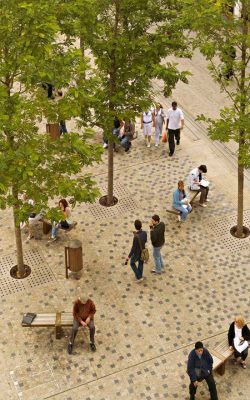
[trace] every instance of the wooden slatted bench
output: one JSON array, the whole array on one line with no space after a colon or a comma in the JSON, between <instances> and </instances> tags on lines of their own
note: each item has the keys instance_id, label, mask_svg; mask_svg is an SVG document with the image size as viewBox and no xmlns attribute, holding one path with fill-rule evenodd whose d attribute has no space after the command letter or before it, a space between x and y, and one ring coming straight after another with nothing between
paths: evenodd
<instances>
[{"instance_id":1,"label":"wooden slatted bench","mask_svg":"<svg viewBox=\"0 0 250 400\"><path fill-rule=\"evenodd\" d=\"M73 326L73 316L72 312L55 312L53 313L38 313L35 318L30 325L29 325L22 323L23 328L24 327L55 327L55 331L56 339L60 339L62 335L62 327L69 327Z\"/></svg>"},{"instance_id":2,"label":"wooden slatted bench","mask_svg":"<svg viewBox=\"0 0 250 400\"><path fill-rule=\"evenodd\" d=\"M173 207L170 208L165 210L169 213L176 215L180 215L182 213ZM195 190L195 195L194 193L191 199L190 202L191 206L192 205L195 199L198 195L200 192L198 189L196 192ZM193 191L188 192L190 193L194 192Z\"/></svg>"},{"instance_id":3,"label":"wooden slatted bench","mask_svg":"<svg viewBox=\"0 0 250 400\"><path fill-rule=\"evenodd\" d=\"M230 358L233 353L233 350L230 350L229 347L227 338L223 338L223 339L215 348L211 350L209 349L214 361L213 368L213 370L217 370L217 372L222 376L225 372L226 361Z\"/></svg>"}]
</instances>

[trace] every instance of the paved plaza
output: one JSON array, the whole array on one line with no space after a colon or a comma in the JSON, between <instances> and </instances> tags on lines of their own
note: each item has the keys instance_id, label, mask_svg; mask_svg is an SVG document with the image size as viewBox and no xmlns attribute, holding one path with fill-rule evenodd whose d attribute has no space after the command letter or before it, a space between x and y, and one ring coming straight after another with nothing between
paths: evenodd
<instances>
[{"instance_id":1,"label":"paved plaza","mask_svg":"<svg viewBox=\"0 0 250 400\"><path fill-rule=\"evenodd\" d=\"M229 228L236 223L237 191L237 172L227 153L208 139L203 128L195 120L196 113L205 111L208 95L205 91L199 102L199 74L194 71L190 86L184 89L178 85L175 94L185 111L186 125L174 157L169 158L167 144L161 144L159 148L146 148L138 125L139 138L133 142L131 151L126 155L121 148L115 155L115 172L114 193L120 201L114 208L104 208L97 203L77 205L72 213L78 225L68 233L60 231L58 241L48 244L48 236L42 234L41 226L36 233L36 240L24 243L25 259L32 269L30 277L21 281L12 280L7 274L15 259L14 233L10 211L1 211L0 261L2 274L0 279L1 317L0 400L7 400L129 400L188 399L189 380L186 371L187 356L197 340L202 340L209 350L224 337L235 315L242 314L250 324L250 302L249 298L250 280L249 260L250 238L243 240L233 238L229 233ZM82 330L78 333L72 355L67 354L67 345L70 328L65 328L63 337L57 341L53 328L21 328L23 312L42 312L71 311L78 287L90 295L96 305L96 353L90 353L88 333ZM150 273L153 263L151 243L148 243L151 258L144 268L145 281L137 285L131 267L123 265L132 243L133 222L137 218L142 219L143 227L148 231L149 219L157 213L166 224L166 242L162 253L166 264L163 275L155 276ZM176 216L165 212L171 205L173 192L181 178L186 182L189 171L200 164L207 164L211 190L211 201L205 210L196 204L186 223L179 224ZM224 377L214 373L220 400L248 400L250 396L250 362L245 371L229 359ZM84 267L80 279L65 279L64 248L70 238L82 241ZM94 166L91 170L102 194L106 194L107 182L107 153L103 153L103 164ZM245 225L250 225L250 185L246 176L245 203ZM205 383L198 388L197 400L209 400L209 394ZM204 90L212 90L209 76ZM102 135L97 135L96 141L102 143ZM216 102L220 102L220 94L216 93ZM165 108L169 104L160 98ZM215 110L214 100L209 107Z\"/></svg>"}]
</instances>

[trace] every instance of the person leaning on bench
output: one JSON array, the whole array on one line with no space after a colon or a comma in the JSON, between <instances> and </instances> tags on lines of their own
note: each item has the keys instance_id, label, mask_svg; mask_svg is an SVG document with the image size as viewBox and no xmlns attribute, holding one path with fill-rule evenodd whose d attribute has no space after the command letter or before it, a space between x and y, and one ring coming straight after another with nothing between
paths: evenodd
<instances>
[{"instance_id":1,"label":"person leaning on bench","mask_svg":"<svg viewBox=\"0 0 250 400\"><path fill-rule=\"evenodd\" d=\"M207 173L207 169L206 165L201 165L198 167L193 169L190 173L188 179L188 186L190 190L195 191L199 191L201 192L199 204L203 207L207 207L206 203L204 202L209 202L208 198L209 186L209 182L204 179L203 180L202 173Z\"/></svg>"},{"instance_id":2,"label":"person leaning on bench","mask_svg":"<svg viewBox=\"0 0 250 400\"><path fill-rule=\"evenodd\" d=\"M192 207L189 202L184 188L184 183L183 181L179 181L177 190L173 193L173 207L181 213L178 217L178 220L183 222L186 220L188 213L192 212Z\"/></svg>"},{"instance_id":3,"label":"person leaning on bench","mask_svg":"<svg viewBox=\"0 0 250 400\"><path fill-rule=\"evenodd\" d=\"M241 315L235 318L235 319L230 325L228 333L228 342L231 350L234 350L235 364L237 364L239 360L241 367L245 369L246 369L246 363L245 361L248 355L248 343L247 343L250 339L250 331L246 324L245 323L244 319ZM241 347L242 345L242 349L241 351Z\"/></svg>"},{"instance_id":4,"label":"person leaning on bench","mask_svg":"<svg viewBox=\"0 0 250 400\"><path fill-rule=\"evenodd\" d=\"M85 295L81 295L75 302L73 308L73 314L74 318L73 322L73 326L70 338L68 345L68 353L71 354L73 349L75 337L81 324L83 327L88 327L90 332L90 348L92 352L96 351L95 341L94 338L95 332L94 319L94 315L96 312L96 308L94 302Z\"/></svg>"},{"instance_id":5,"label":"person leaning on bench","mask_svg":"<svg viewBox=\"0 0 250 400\"><path fill-rule=\"evenodd\" d=\"M188 357L187 372L190 378L189 392L190 394L190 400L195 400L195 396L197 388L200 382L201 382L205 379L207 383L209 389L210 395L210 400L218 400L216 385L212 374L213 364L213 359L211 355L208 350L204 347L202 342L199 341L195 343L195 348L190 353Z\"/></svg>"}]
</instances>

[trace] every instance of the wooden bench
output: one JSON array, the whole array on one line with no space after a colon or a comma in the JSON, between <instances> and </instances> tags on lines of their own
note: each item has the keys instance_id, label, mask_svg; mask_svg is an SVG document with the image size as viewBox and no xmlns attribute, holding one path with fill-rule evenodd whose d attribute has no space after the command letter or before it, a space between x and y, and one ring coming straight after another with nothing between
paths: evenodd
<instances>
[{"instance_id":1,"label":"wooden bench","mask_svg":"<svg viewBox=\"0 0 250 400\"><path fill-rule=\"evenodd\" d=\"M226 361L232 356L234 350L230 350L229 347L227 338L223 338L223 339L213 350L209 349L214 361L213 366L213 370L216 370L222 376L225 372Z\"/></svg>"},{"instance_id":2,"label":"wooden bench","mask_svg":"<svg viewBox=\"0 0 250 400\"><path fill-rule=\"evenodd\" d=\"M166 209L166 212L176 215L180 215L182 213L173 207L172 207L168 209ZM194 192L196 193L194 194L193 195L190 201L190 203L192 206L195 199L198 195L201 192L198 190ZM188 192L191 194L193 191Z\"/></svg>"},{"instance_id":3,"label":"wooden bench","mask_svg":"<svg viewBox=\"0 0 250 400\"><path fill-rule=\"evenodd\" d=\"M48 234L51 230L52 229L52 225L50 221L48 220L42 219L44 220L41 220L43 224L43 232L44 234ZM70 228L59 228L66 232L68 232L72 230L77 224L76 220L75 222L74 220L73 223L68 227Z\"/></svg>"},{"instance_id":4,"label":"wooden bench","mask_svg":"<svg viewBox=\"0 0 250 400\"><path fill-rule=\"evenodd\" d=\"M53 313L38 313L35 318L30 325L29 325L22 323L23 328L24 327L55 327L55 331L56 339L60 339L62 336L62 327L69 327L73 326L73 316L72 312L55 312Z\"/></svg>"}]
</instances>

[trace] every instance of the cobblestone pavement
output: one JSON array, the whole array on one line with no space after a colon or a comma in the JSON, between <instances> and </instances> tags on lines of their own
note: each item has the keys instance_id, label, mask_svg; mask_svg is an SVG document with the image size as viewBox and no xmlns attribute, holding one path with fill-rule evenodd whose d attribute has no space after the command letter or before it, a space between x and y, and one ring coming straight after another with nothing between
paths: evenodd
<instances>
[{"instance_id":1,"label":"cobblestone pavement","mask_svg":"<svg viewBox=\"0 0 250 400\"><path fill-rule=\"evenodd\" d=\"M141 132L127 155L120 149L115 155L115 194L119 200L118 205L109 209L103 208L97 203L90 205L78 205L73 211L73 218L79 222L69 233L61 232L59 240L51 244L47 243L48 237L42 234L40 225L36 232L36 239L24 244L25 257L32 270L31 277L22 281L12 281L7 272L14 261L14 244L13 227L9 211L1 211L1 234L0 242L2 275L0 279L1 317L0 399L27 400L53 399L68 400L91 400L188 399L188 378L186 372L187 356L196 340L202 339L208 348L225 335L229 324L237 313L242 313L250 322L249 277L249 239L243 240L234 239L228 232L236 220L236 172L231 164L205 137L201 137L193 125L188 124L182 135L181 143L172 159L168 157L165 143L158 148L145 148ZM89 341L86 331L78 332L72 356L67 355L66 348L70 329L64 329L64 337L56 341L54 328L21 328L20 323L24 312L38 312L71 311L78 285L94 299L97 306L96 323L96 337L97 353L90 353L88 345ZM145 267L145 281L138 285L129 266L124 266L124 260L130 250L134 219L139 218L147 231L150 218L155 213L159 214L166 225L166 244L163 249L166 271L160 276L152 276L149 271L153 265L150 243L150 261ZM208 164L208 178L211 183L211 201L205 210L196 204L186 223L180 225L174 216L165 211L171 204L172 194L179 179L186 180L189 170L202 163ZM229 361L224 376L215 375L220 400L248 400L250 391L250 363L244 371ZM64 247L70 238L82 240L84 266L80 280L65 279L64 260ZM103 164L91 169L102 193L106 193L107 154L103 155ZM246 184L245 199L245 223L250 225L249 188ZM198 388L197 400L209 400L209 394L205 384Z\"/></svg>"}]
</instances>

